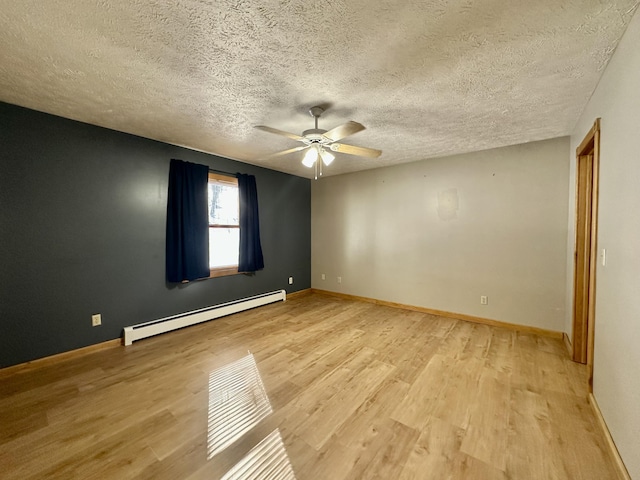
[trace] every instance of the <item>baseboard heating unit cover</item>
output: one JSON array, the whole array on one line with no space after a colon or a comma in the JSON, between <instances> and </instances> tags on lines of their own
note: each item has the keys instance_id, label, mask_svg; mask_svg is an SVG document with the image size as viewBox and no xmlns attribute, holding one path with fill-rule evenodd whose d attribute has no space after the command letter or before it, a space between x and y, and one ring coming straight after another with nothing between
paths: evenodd
<instances>
[{"instance_id":1,"label":"baseboard heating unit cover","mask_svg":"<svg viewBox=\"0 0 640 480\"><path fill-rule=\"evenodd\" d=\"M233 301L209 307L151 321L127 327L124 328L124 345L130 345L134 341L181 328L218 318L271 303L286 300L286 290L280 290Z\"/></svg>"}]
</instances>

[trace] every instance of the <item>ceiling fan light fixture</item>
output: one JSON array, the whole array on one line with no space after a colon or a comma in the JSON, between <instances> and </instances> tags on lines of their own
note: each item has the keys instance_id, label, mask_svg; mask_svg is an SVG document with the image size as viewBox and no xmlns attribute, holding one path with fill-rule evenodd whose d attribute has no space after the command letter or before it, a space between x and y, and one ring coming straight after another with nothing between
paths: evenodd
<instances>
[{"instance_id":1,"label":"ceiling fan light fixture","mask_svg":"<svg viewBox=\"0 0 640 480\"><path fill-rule=\"evenodd\" d=\"M316 161L318 157L318 151L316 148L312 147L308 149L303 158L302 163L305 167L311 168L314 164Z\"/></svg>"},{"instance_id":2,"label":"ceiling fan light fixture","mask_svg":"<svg viewBox=\"0 0 640 480\"><path fill-rule=\"evenodd\" d=\"M301 163L308 168L315 168L315 177L322 176L322 168L333 163L335 156L333 152L370 158L378 158L382 152L375 149L339 143L342 139L366 129L363 125L354 121L349 121L330 130L318 129L318 120L325 109L320 106L314 106L308 111L314 119L314 128L303 131L302 136L263 125L256 125L255 128L292 139L300 142L305 145L288 149L271 155L265 158L277 157L304 150L306 150Z\"/></svg>"},{"instance_id":3,"label":"ceiling fan light fixture","mask_svg":"<svg viewBox=\"0 0 640 480\"><path fill-rule=\"evenodd\" d=\"M327 166L328 166L334 161L335 157L332 153L329 152L324 149L320 150L320 155L326 167Z\"/></svg>"}]
</instances>

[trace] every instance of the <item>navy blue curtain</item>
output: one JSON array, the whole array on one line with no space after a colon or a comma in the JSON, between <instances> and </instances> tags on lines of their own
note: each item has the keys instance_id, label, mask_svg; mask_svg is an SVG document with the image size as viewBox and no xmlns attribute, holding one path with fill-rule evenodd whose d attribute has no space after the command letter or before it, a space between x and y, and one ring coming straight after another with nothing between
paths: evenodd
<instances>
[{"instance_id":1,"label":"navy blue curtain","mask_svg":"<svg viewBox=\"0 0 640 480\"><path fill-rule=\"evenodd\" d=\"M239 212L240 234L239 259L238 272L254 272L264 268L264 261L261 247L258 208L258 201L255 177L251 175L237 174L239 195Z\"/></svg>"},{"instance_id":2,"label":"navy blue curtain","mask_svg":"<svg viewBox=\"0 0 640 480\"><path fill-rule=\"evenodd\" d=\"M193 280L209 276L208 215L208 166L172 159L170 165L168 193L166 242L166 263L167 281L174 283Z\"/></svg>"}]
</instances>

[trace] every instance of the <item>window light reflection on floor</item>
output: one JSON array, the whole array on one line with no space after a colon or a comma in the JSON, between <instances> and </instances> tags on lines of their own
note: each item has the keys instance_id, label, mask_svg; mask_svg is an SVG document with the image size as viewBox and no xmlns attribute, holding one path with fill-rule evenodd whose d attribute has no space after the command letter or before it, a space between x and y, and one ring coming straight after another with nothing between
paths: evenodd
<instances>
[{"instance_id":1,"label":"window light reflection on floor","mask_svg":"<svg viewBox=\"0 0 640 480\"><path fill-rule=\"evenodd\" d=\"M295 480L296 478L288 456L286 452L280 432L276 429L251 450L245 457L223 476L221 480Z\"/></svg>"},{"instance_id":2,"label":"window light reflection on floor","mask_svg":"<svg viewBox=\"0 0 640 480\"><path fill-rule=\"evenodd\" d=\"M208 455L209 459L223 450L247 432L273 411L267 395L254 358L251 353L242 358L210 373L209 378L208 438Z\"/></svg>"}]
</instances>

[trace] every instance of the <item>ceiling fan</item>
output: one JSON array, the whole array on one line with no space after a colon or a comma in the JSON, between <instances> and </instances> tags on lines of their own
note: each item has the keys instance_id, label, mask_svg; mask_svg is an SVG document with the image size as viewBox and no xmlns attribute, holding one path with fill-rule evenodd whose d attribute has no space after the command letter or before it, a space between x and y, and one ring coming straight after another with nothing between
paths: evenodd
<instances>
[{"instance_id":1,"label":"ceiling fan","mask_svg":"<svg viewBox=\"0 0 640 480\"><path fill-rule=\"evenodd\" d=\"M302 161L303 165L309 168L315 166L315 178L322 175L322 164L329 166L336 157L330 151L372 158L379 157L383 153L379 150L338 143L342 139L365 129L362 124L352 121L347 122L328 131L318 128L318 119L325 110L319 106L310 107L309 113L315 119L315 128L303 131L301 136L263 125L254 126L258 129L290 138L302 142L303 146L296 147L270 155L266 158L271 158L288 154L307 149ZM318 158L322 159L321 163Z\"/></svg>"}]
</instances>

